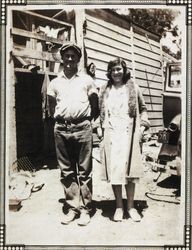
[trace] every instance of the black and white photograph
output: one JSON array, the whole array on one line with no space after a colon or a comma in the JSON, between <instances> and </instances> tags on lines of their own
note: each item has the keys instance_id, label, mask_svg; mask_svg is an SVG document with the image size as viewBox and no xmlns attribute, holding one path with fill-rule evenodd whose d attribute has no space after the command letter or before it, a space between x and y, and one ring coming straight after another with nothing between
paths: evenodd
<instances>
[{"instance_id":1,"label":"black and white photograph","mask_svg":"<svg viewBox=\"0 0 192 250\"><path fill-rule=\"evenodd\" d=\"M191 31L191 11L189 1L163 1L146 3L142 1L110 1L52 1L1 1L1 119L1 222L1 249L142 249L190 249L191 243L191 81L190 70L191 47L190 43Z\"/></svg>"}]
</instances>

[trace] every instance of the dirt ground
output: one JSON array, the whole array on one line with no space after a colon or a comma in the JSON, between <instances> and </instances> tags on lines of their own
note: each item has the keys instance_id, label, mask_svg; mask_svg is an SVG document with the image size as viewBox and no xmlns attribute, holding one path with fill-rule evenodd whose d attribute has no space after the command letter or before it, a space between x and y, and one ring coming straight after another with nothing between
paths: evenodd
<instances>
[{"instance_id":1,"label":"dirt ground","mask_svg":"<svg viewBox=\"0 0 192 250\"><path fill-rule=\"evenodd\" d=\"M35 182L44 183L43 188L37 192L33 192L29 198L22 201L22 208L17 212L9 211L6 215L6 244L29 245L63 246L67 247L72 246L90 246L88 247L99 246L107 247L147 246L182 245L184 237L184 205L182 201L182 196L174 196L178 191L180 185L177 177L166 173L162 174L157 182L153 182L157 174L151 170L150 163L144 162L144 175L140 183L136 186L135 205L142 214L142 218L141 222L133 222L125 216L123 222L113 222L111 218L114 212L115 204L113 193L110 185L101 179L102 170L99 161L99 148L95 147L93 153L93 210L91 222L85 227L79 227L75 221L68 225L62 225L63 190L59 180L60 174L59 169L40 169L35 174ZM145 153L150 150L157 153L158 147L145 147ZM122 196L125 198L125 191Z\"/></svg>"}]
</instances>

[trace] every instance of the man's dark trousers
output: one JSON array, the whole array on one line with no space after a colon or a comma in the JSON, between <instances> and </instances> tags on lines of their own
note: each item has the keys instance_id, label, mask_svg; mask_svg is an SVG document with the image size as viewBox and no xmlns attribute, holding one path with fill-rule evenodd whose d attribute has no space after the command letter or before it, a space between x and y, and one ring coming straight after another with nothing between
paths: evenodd
<instances>
[{"instance_id":1,"label":"man's dark trousers","mask_svg":"<svg viewBox=\"0 0 192 250\"><path fill-rule=\"evenodd\" d=\"M60 122L56 122L54 129L55 142L57 158L59 166L61 170L61 181L63 185L64 189L65 197L65 202L72 208L78 210L82 208L88 209L91 207L92 193L92 128L89 119L82 122L77 124L70 123L71 125Z\"/></svg>"}]
</instances>

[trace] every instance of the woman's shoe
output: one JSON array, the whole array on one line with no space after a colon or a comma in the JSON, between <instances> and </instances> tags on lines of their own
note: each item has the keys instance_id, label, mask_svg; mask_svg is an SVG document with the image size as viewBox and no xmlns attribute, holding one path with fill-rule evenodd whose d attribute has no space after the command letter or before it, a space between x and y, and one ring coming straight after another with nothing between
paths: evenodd
<instances>
[{"instance_id":1,"label":"woman's shoe","mask_svg":"<svg viewBox=\"0 0 192 250\"><path fill-rule=\"evenodd\" d=\"M113 217L113 221L120 222L118 221L122 221L123 217L123 210L121 208L117 208Z\"/></svg>"},{"instance_id":2,"label":"woman's shoe","mask_svg":"<svg viewBox=\"0 0 192 250\"><path fill-rule=\"evenodd\" d=\"M135 208L130 208L132 209L129 209L128 213L131 219L136 222L140 222L141 220L141 216L137 211Z\"/></svg>"}]
</instances>

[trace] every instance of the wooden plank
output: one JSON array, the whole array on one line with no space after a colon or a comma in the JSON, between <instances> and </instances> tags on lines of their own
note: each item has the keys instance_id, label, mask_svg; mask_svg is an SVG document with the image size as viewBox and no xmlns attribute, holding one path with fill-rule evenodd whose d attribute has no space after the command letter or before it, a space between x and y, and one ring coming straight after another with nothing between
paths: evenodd
<instances>
[{"instance_id":1,"label":"wooden plank","mask_svg":"<svg viewBox=\"0 0 192 250\"><path fill-rule=\"evenodd\" d=\"M161 60L158 60L150 58L145 57L145 54L142 55L134 53L136 54L134 54L135 62L140 63L142 63L146 65L158 68L162 67L161 66Z\"/></svg>"},{"instance_id":2,"label":"wooden plank","mask_svg":"<svg viewBox=\"0 0 192 250\"><path fill-rule=\"evenodd\" d=\"M158 55L159 54L155 54L152 52L139 47L134 44L134 54L141 55L139 56L155 60L156 61L161 61L162 58L160 54Z\"/></svg>"},{"instance_id":3,"label":"wooden plank","mask_svg":"<svg viewBox=\"0 0 192 250\"><path fill-rule=\"evenodd\" d=\"M156 54L161 54L161 50L159 46L158 47L153 45L153 43L152 45L150 40L148 44L147 40L145 41L142 40L135 37L135 33L134 36L134 44L139 47L145 49L143 50L148 50L154 52Z\"/></svg>"},{"instance_id":4,"label":"wooden plank","mask_svg":"<svg viewBox=\"0 0 192 250\"><path fill-rule=\"evenodd\" d=\"M100 51L94 50L94 48L88 48L86 45L86 47L88 58L93 58L91 59L96 58L96 59L107 63L111 60L114 60L116 57L110 54L105 54Z\"/></svg>"},{"instance_id":5,"label":"wooden plank","mask_svg":"<svg viewBox=\"0 0 192 250\"><path fill-rule=\"evenodd\" d=\"M31 32L29 31L16 28L12 28L11 30L11 34L14 35L23 36L29 38L37 39L43 41L49 42L61 45L63 45L63 41L54 38L48 37L45 35L41 35L37 33Z\"/></svg>"},{"instance_id":6,"label":"wooden plank","mask_svg":"<svg viewBox=\"0 0 192 250\"><path fill-rule=\"evenodd\" d=\"M149 84L154 81L155 82L162 83L162 79L163 80L161 76L155 75L156 74L147 73L147 74L146 76L146 72L138 70L139 69L135 69L135 74L137 78L143 79L147 80L148 77Z\"/></svg>"},{"instance_id":7,"label":"wooden plank","mask_svg":"<svg viewBox=\"0 0 192 250\"><path fill-rule=\"evenodd\" d=\"M10 54L6 58L4 54L7 48L7 51L11 51L13 44L13 38L8 31L7 34L7 41L9 41L6 45L1 44L1 49L6 49L3 50L1 55L3 59L5 59L7 67L3 64L4 70L0 73L3 73L1 76L1 80L4 79L4 73L2 72L6 71L6 75L5 82L7 82L6 86L4 85L4 81L0 83L5 86L0 89L6 91L0 94L2 98L0 103L3 104L1 111L1 129L2 127L1 134L1 139L5 139L7 141L2 140L1 143L3 143L3 147L1 151L2 152L6 153L6 158L3 154L3 158L5 166L7 171L9 171L9 175L11 175L17 166L17 135L16 112L16 108L15 87L17 83L17 79L14 73L14 64L13 60L10 60ZM8 13L9 22L7 28L9 31L13 24L13 16L11 12ZM4 105L3 100L6 101L6 110ZM6 127L6 134L4 135L5 129ZM4 60L1 61L4 63ZM4 120L4 124L2 123Z\"/></svg>"},{"instance_id":8,"label":"wooden plank","mask_svg":"<svg viewBox=\"0 0 192 250\"><path fill-rule=\"evenodd\" d=\"M146 104L148 112L149 111L162 111L162 105L160 104L151 104L153 105L149 104Z\"/></svg>"},{"instance_id":9,"label":"wooden plank","mask_svg":"<svg viewBox=\"0 0 192 250\"><path fill-rule=\"evenodd\" d=\"M131 56L129 52L127 50L127 52L117 49L119 48L114 48L109 45L101 44L101 42L92 41L88 39L87 38L85 44L86 48L90 48L96 50L94 51L99 51L103 53L103 54L107 54L114 55L116 57L121 57L122 59L126 59L126 60L130 58L131 58Z\"/></svg>"},{"instance_id":10,"label":"wooden plank","mask_svg":"<svg viewBox=\"0 0 192 250\"><path fill-rule=\"evenodd\" d=\"M148 38L144 35L138 34L139 33L134 33L134 38L137 38L135 39L140 40L144 42L148 43L148 39L150 43L150 44L157 48L161 47L160 46L160 43L154 40L149 38L147 39Z\"/></svg>"},{"instance_id":11,"label":"wooden plank","mask_svg":"<svg viewBox=\"0 0 192 250\"><path fill-rule=\"evenodd\" d=\"M155 111L149 111L148 109L148 115L149 119L161 119L159 120L163 119L163 116L161 111L157 111L153 112Z\"/></svg>"},{"instance_id":12,"label":"wooden plank","mask_svg":"<svg viewBox=\"0 0 192 250\"><path fill-rule=\"evenodd\" d=\"M95 48L97 50L111 54L115 53L116 55L117 53L118 52L124 55L124 56L126 59L128 55L130 58L131 51L130 49L124 50L118 48L122 45L119 43L117 47L113 46L113 42L112 44L110 43L103 43L105 42L101 41L102 37L98 40L93 40L89 38L88 37L85 41L86 46L90 48Z\"/></svg>"},{"instance_id":13,"label":"wooden plank","mask_svg":"<svg viewBox=\"0 0 192 250\"><path fill-rule=\"evenodd\" d=\"M97 23L93 22L88 22L87 25L87 30L90 31L103 35L106 37L111 38L111 39L116 41L120 41L125 44L127 44L129 45L131 41L130 36L126 36L126 30L122 30L124 31L122 33L121 30L118 26L114 26L117 28L111 29L108 26L104 27L100 25L100 22Z\"/></svg>"},{"instance_id":14,"label":"wooden plank","mask_svg":"<svg viewBox=\"0 0 192 250\"><path fill-rule=\"evenodd\" d=\"M150 119L150 122L151 126L160 126L158 127L163 126L162 119L156 119L158 120L154 119Z\"/></svg>"},{"instance_id":15,"label":"wooden plank","mask_svg":"<svg viewBox=\"0 0 192 250\"><path fill-rule=\"evenodd\" d=\"M20 12L24 14L27 14L31 16L36 17L42 20L45 20L52 24L53 24L53 23L58 25L59 24L63 26L65 26L69 28L72 28L73 26L72 24L57 20L56 19L45 16L42 15L31 11L26 10L22 10L18 9L15 11Z\"/></svg>"},{"instance_id":16,"label":"wooden plank","mask_svg":"<svg viewBox=\"0 0 192 250\"><path fill-rule=\"evenodd\" d=\"M88 55L88 66L92 61L94 63L96 67L96 71L99 70L107 71L107 68L108 62L105 62L95 58L93 58Z\"/></svg>"},{"instance_id":17,"label":"wooden plank","mask_svg":"<svg viewBox=\"0 0 192 250\"><path fill-rule=\"evenodd\" d=\"M153 89L151 87L150 92L149 94L149 89L147 88L140 87L141 89L142 94L145 95L149 95L151 92L151 96L155 96L160 97L162 95L162 91L161 90Z\"/></svg>"},{"instance_id":18,"label":"wooden plank","mask_svg":"<svg viewBox=\"0 0 192 250\"><path fill-rule=\"evenodd\" d=\"M135 62L135 68L141 71L145 71L143 72L147 71L148 72L162 77L162 72L160 67L158 67L150 66L140 62Z\"/></svg>"},{"instance_id":19,"label":"wooden plank","mask_svg":"<svg viewBox=\"0 0 192 250\"><path fill-rule=\"evenodd\" d=\"M148 81L148 83L147 84L147 80L145 79L136 78L135 81L135 83L142 87L147 88L148 88L148 84L149 83L149 87L151 88L158 89L162 91L163 90L163 86L162 82L158 82Z\"/></svg>"},{"instance_id":20,"label":"wooden plank","mask_svg":"<svg viewBox=\"0 0 192 250\"><path fill-rule=\"evenodd\" d=\"M162 97L151 96L151 98L150 100L150 96L146 95L144 95L145 102L149 104L151 103L151 101L152 99L152 103L157 104L162 104Z\"/></svg>"},{"instance_id":21,"label":"wooden plank","mask_svg":"<svg viewBox=\"0 0 192 250\"><path fill-rule=\"evenodd\" d=\"M111 47L118 48L118 49L126 52L128 52L126 51L131 52L131 45L127 43L122 43L121 40L116 40L112 38L114 37L107 37L106 35L101 33L99 34L95 31L87 31L86 37L85 39L96 41L102 42L102 44L111 45ZM129 40L128 42L130 42Z\"/></svg>"},{"instance_id":22,"label":"wooden plank","mask_svg":"<svg viewBox=\"0 0 192 250\"><path fill-rule=\"evenodd\" d=\"M99 25L102 30L103 28L118 34L119 32L119 34L123 34L123 36L127 36L125 37L130 38L131 36L130 31L113 24L110 23L97 18L93 17L89 15L86 15L87 24L89 27L89 22L93 24L91 25L97 24L95 25Z\"/></svg>"},{"instance_id":23,"label":"wooden plank","mask_svg":"<svg viewBox=\"0 0 192 250\"><path fill-rule=\"evenodd\" d=\"M29 49L23 49L16 47L18 48L13 48L12 53L14 56L18 56L28 58L36 59L45 61L56 62L62 62L60 61L55 59L57 59L55 54L47 52L41 51L37 51Z\"/></svg>"}]
</instances>

